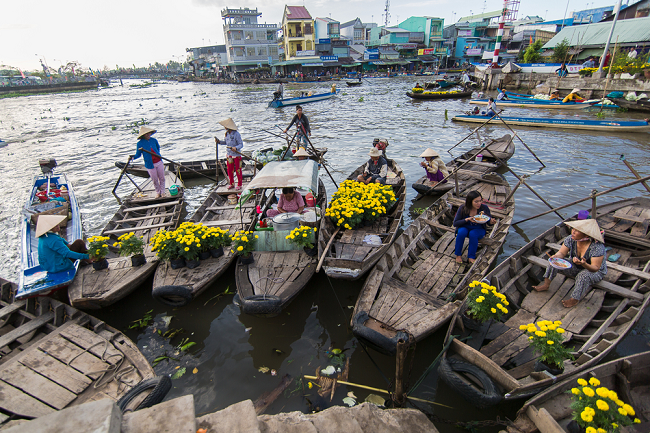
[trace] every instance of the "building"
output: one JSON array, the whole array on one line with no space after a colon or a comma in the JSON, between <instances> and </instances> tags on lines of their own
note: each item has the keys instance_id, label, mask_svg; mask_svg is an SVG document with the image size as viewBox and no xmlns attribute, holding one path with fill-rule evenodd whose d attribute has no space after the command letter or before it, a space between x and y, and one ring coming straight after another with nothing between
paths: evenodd
<instances>
[{"instance_id":1,"label":"building","mask_svg":"<svg viewBox=\"0 0 650 433\"><path fill-rule=\"evenodd\" d=\"M350 56L350 41L341 38L340 31L340 22L327 17L323 18L318 18L314 19L316 36L316 55L320 56L323 61L338 61L338 58L346 58Z\"/></svg>"},{"instance_id":2,"label":"building","mask_svg":"<svg viewBox=\"0 0 650 433\"><path fill-rule=\"evenodd\" d=\"M314 21L315 30L316 34L316 40L327 39L340 39L340 22L327 17L322 18L318 17Z\"/></svg>"},{"instance_id":3,"label":"building","mask_svg":"<svg viewBox=\"0 0 650 433\"><path fill-rule=\"evenodd\" d=\"M442 48L443 37L444 19L440 18L424 16L412 16L398 25L398 27L413 32L424 32L423 46L418 48ZM446 54L446 49L444 49L444 54Z\"/></svg>"},{"instance_id":4,"label":"building","mask_svg":"<svg viewBox=\"0 0 650 433\"><path fill-rule=\"evenodd\" d=\"M618 20L626 20L630 19L648 17L650 12L650 0L641 0L633 4L625 6L620 9ZM614 17L613 12L608 16L604 17L601 21L612 21Z\"/></svg>"},{"instance_id":5,"label":"building","mask_svg":"<svg viewBox=\"0 0 650 433\"><path fill-rule=\"evenodd\" d=\"M370 30L377 27L377 23L363 23L358 17L353 20L344 23L340 25L341 38L347 39L351 41L351 45L367 45L370 39Z\"/></svg>"},{"instance_id":6,"label":"building","mask_svg":"<svg viewBox=\"0 0 650 433\"><path fill-rule=\"evenodd\" d=\"M398 50L405 49L417 49L419 45L424 43L424 31L412 31L397 27L376 27L371 29L370 41L368 45L374 47L392 45Z\"/></svg>"},{"instance_id":7,"label":"building","mask_svg":"<svg viewBox=\"0 0 650 433\"><path fill-rule=\"evenodd\" d=\"M224 21L223 27L227 53L228 65L232 71L242 71L257 66L268 65L279 61L277 34L279 26L275 24L258 23L258 19L262 14L256 9L243 8L237 9L226 8L220 12Z\"/></svg>"},{"instance_id":8,"label":"building","mask_svg":"<svg viewBox=\"0 0 650 433\"><path fill-rule=\"evenodd\" d=\"M614 6L609 6L600 8L593 9L589 9L576 12L573 12L572 17L572 25L579 25L586 24L595 23L599 22L613 14Z\"/></svg>"},{"instance_id":9,"label":"building","mask_svg":"<svg viewBox=\"0 0 650 433\"><path fill-rule=\"evenodd\" d=\"M314 21L305 7L301 6L290 6L286 5L284 11L282 23L282 37L281 44L284 51L285 60L295 60L316 59Z\"/></svg>"},{"instance_id":10,"label":"building","mask_svg":"<svg viewBox=\"0 0 650 433\"><path fill-rule=\"evenodd\" d=\"M227 52L226 45L212 45L214 46L209 46L190 48L186 48L186 52L188 52L188 61L192 68L196 76L202 76L209 73L215 73L220 69L228 64Z\"/></svg>"}]
</instances>

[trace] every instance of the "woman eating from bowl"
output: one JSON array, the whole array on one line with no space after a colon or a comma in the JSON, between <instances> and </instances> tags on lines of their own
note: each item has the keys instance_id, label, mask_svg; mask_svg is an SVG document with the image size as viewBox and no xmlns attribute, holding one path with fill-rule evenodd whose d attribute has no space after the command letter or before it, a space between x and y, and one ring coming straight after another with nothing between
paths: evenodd
<instances>
[{"instance_id":1,"label":"woman eating from bowl","mask_svg":"<svg viewBox=\"0 0 650 433\"><path fill-rule=\"evenodd\" d=\"M277 210L271 209L267 210L267 216L272 218L282 213L286 213L290 212L301 213L304 209L305 203L300 193L294 192L294 188L289 187L283 188L278 203Z\"/></svg>"},{"instance_id":2,"label":"woman eating from bowl","mask_svg":"<svg viewBox=\"0 0 650 433\"><path fill-rule=\"evenodd\" d=\"M455 216L453 224L456 230L455 254L457 263L462 263L462 254L465 238L469 237L468 256L468 260L471 264L475 262L478 245L479 240L485 236L486 232L485 224L493 225L489 207L483 203L482 195L476 191L470 191L466 198L465 204L460 206Z\"/></svg>"},{"instance_id":3,"label":"woman eating from bowl","mask_svg":"<svg viewBox=\"0 0 650 433\"><path fill-rule=\"evenodd\" d=\"M574 287L569 298L562 301L563 305L567 308L573 307L591 290L592 286L603 279L607 272L604 241L597 222L592 219L587 220L572 221L564 223L572 228L571 233L564 241L559 251L550 258L566 259L573 265L568 268L559 270L549 265L544 275L544 282L537 286L532 286L535 291L544 291L548 290L552 279L556 276L558 271L567 276L575 279Z\"/></svg>"}]
</instances>

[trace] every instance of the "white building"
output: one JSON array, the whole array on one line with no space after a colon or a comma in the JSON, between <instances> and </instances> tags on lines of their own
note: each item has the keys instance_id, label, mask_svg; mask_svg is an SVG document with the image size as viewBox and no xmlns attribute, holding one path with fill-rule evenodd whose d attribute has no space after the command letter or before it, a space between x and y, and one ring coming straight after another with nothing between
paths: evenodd
<instances>
[{"instance_id":1,"label":"white building","mask_svg":"<svg viewBox=\"0 0 650 433\"><path fill-rule=\"evenodd\" d=\"M224 23L223 27L228 61L228 65L232 71L240 71L262 65L266 66L279 62L277 33L280 27L276 24L258 24L258 19L262 14L255 9L243 8L235 9L225 8L221 13Z\"/></svg>"}]
</instances>

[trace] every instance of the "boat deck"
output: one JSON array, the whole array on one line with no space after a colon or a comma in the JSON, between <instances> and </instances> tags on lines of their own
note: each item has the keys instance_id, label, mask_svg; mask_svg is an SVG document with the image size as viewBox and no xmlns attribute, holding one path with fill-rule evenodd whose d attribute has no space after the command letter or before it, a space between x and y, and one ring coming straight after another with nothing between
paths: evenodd
<instances>
[{"instance_id":1,"label":"boat deck","mask_svg":"<svg viewBox=\"0 0 650 433\"><path fill-rule=\"evenodd\" d=\"M291 286L296 285L304 286L315 273L316 258L308 256L303 250L283 251L281 255L270 251L256 251L252 252L254 259L254 266L238 264L236 272L239 276L238 283L240 290L240 296L244 298L256 295L277 296L281 298L285 291L290 291ZM242 280L247 273L246 282Z\"/></svg>"}]
</instances>

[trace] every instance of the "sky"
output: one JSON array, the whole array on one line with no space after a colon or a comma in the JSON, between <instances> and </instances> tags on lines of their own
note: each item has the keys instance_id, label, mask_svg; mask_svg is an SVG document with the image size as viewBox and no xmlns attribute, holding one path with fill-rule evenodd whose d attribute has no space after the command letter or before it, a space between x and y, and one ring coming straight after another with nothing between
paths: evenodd
<instances>
[{"instance_id":1,"label":"sky","mask_svg":"<svg viewBox=\"0 0 650 433\"><path fill-rule=\"evenodd\" d=\"M29 3L14 1L3 3L0 24L0 65L8 65L26 70L40 69L39 59L43 59L48 66L56 68L70 61L77 61L85 68L97 69L148 65L187 58L185 48L224 43L220 11L226 7L235 8L241 7L256 8L261 12L260 23L280 23L286 0L253 0L234 2L219 0L115 0L108 2L91 2L79 0L61 0L55 1L35 0ZM502 9L503 2L498 0L467 0L460 3L453 0L391 0L389 25L395 25L411 16L432 16L444 18L446 26L463 16ZM305 6L313 17L330 17L343 23L358 17L364 22L383 23L384 0L301 0L288 4ZM567 6L567 0L552 0L542 1L521 0L518 16L535 15L551 20L563 18ZM568 15L575 11L612 5L612 1L602 0L588 3L578 0L568 0Z\"/></svg>"}]
</instances>

